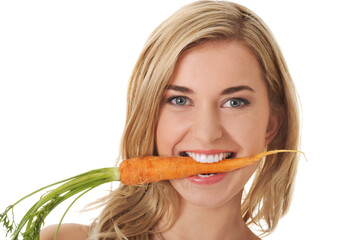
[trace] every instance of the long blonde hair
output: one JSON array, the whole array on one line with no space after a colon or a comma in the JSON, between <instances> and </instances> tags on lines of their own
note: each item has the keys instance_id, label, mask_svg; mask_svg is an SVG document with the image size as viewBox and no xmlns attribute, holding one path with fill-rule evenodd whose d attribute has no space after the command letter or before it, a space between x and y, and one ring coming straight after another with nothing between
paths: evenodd
<instances>
[{"instance_id":1,"label":"long blonde hair","mask_svg":"<svg viewBox=\"0 0 360 240\"><path fill-rule=\"evenodd\" d=\"M283 57L279 48L269 29L261 19L248 9L235 3L223 1L198 1L183 7L177 11L154 30L140 55L131 77L128 90L126 124L121 142L119 160L148 155L157 155L155 143L155 132L162 98L179 56L185 51L206 41L213 40L236 40L240 41L250 48L256 56L262 69L263 78L268 90L268 94L272 111L283 111L283 118L281 126L274 140L269 144L268 149L298 149L299 141L299 122L297 100L295 88ZM167 180L145 186L133 186L121 185L107 197L104 209L96 221L99 239L148 239L153 234L158 234L162 229L157 229L157 224L160 219L166 217L169 228L177 216L177 194ZM268 157L259 167L255 175L252 186L243 200L241 213L246 223L258 225L264 233L271 232L276 226L280 217L287 212L292 194L297 167L298 154L283 153Z\"/></svg>"}]
</instances>

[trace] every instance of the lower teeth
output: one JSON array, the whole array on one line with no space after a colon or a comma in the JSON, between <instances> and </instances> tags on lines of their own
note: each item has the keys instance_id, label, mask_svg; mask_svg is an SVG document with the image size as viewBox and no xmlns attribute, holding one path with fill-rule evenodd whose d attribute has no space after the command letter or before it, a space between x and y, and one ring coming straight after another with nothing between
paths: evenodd
<instances>
[{"instance_id":1,"label":"lower teeth","mask_svg":"<svg viewBox=\"0 0 360 240\"><path fill-rule=\"evenodd\" d=\"M203 177L208 177L216 175L217 174L199 174L196 176Z\"/></svg>"}]
</instances>

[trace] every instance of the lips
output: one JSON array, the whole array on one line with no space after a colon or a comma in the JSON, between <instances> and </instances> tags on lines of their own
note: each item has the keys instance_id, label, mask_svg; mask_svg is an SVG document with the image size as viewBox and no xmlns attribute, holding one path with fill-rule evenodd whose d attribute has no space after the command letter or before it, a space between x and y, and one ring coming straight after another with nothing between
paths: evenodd
<instances>
[{"instance_id":1,"label":"lips","mask_svg":"<svg viewBox=\"0 0 360 240\"><path fill-rule=\"evenodd\" d=\"M218 174L211 174L207 176L203 174L201 174L193 176L188 177L187 180L195 184L200 185L210 185L215 184L222 181L226 176L229 173L220 173Z\"/></svg>"}]
</instances>

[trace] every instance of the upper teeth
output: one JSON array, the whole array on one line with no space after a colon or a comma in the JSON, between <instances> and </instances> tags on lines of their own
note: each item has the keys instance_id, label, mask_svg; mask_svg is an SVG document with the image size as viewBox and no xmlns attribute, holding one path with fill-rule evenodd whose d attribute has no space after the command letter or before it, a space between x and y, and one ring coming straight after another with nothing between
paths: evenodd
<instances>
[{"instance_id":1,"label":"upper teeth","mask_svg":"<svg viewBox=\"0 0 360 240\"><path fill-rule=\"evenodd\" d=\"M195 161L203 163L212 163L220 161L226 158L232 154L229 152L225 153L213 154L208 155L204 154L194 153L190 152L186 152L187 154L188 155L194 159Z\"/></svg>"}]
</instances>

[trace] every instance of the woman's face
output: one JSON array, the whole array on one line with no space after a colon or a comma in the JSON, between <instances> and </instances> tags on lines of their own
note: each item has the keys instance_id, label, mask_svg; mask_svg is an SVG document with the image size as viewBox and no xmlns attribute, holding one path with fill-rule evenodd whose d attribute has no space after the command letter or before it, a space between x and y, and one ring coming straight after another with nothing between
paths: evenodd
<instances>
[{"instance_id":1,"label":"woman's face","mask_svg":"<svg viewBox=\"0 0 360 240\"><path fill-rule=\"evenodd\" d=\"M189 155L199 161L211 162L228 158L251 156L263 151L265 146L270 143L277 130L277 116L271 115L266 87L262 78L260 67L256 58L248 48L238 41L210 41L190 49L182 55L177 64L174 73L163 98L156 134L156 142L157 150L160 156L178 155L183 156ZM171 183L181 196L181 200L198 206L215 207L223 205L232 200L239 203L244 185L257 168L257 163L228 173L209 176L200 175L182 179L171 180Z\"/></svg>"}]
</instances>

